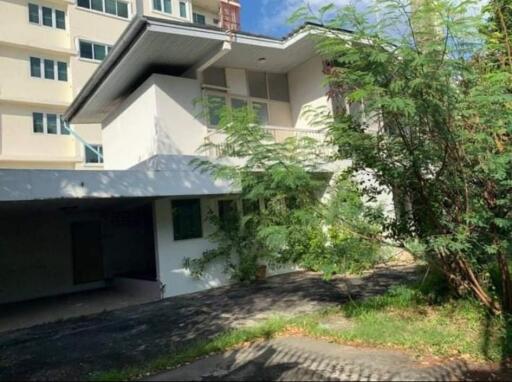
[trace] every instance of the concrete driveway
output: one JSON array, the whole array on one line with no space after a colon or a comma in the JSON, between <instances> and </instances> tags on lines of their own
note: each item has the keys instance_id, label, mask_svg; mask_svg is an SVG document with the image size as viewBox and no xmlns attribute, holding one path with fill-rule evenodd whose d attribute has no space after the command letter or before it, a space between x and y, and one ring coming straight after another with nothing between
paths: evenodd
<instances>
[{"instance_id":1,"label":"concrete driveway","mask_svg":"<svg viewBox=\"0 0 512 382\"><path fill-rule=\"evenodd\" d=\"M141 364L162 354L180 349L199 339L211 338L228 329L253 323L258 320L275 314L288 315L311 312L321 308L330 307L345 303L349 298L356 299L382 293L392 285L406 281L416 276L415 266L380 267L374 273L358 278L336 278L329 282L322 279L320 275L312 273L296 273L274 277L254 285L222 288L101 314L0 334L0 380L82 380L95 371L103 371Z\"/></svg>"}]
</instances>

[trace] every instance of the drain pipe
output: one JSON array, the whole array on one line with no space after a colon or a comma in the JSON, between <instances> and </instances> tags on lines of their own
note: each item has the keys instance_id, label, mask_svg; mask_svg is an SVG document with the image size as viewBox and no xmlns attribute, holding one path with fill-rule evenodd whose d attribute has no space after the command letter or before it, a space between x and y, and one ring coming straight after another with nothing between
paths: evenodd
<instances>
[{"instance_id":1,"label":"drain pipe","mask_svg":"<svg viewBox=\"0 0 512 382\"><path fill-rule=\"evenodd\" d=\"M197 79L202 83L203 78L202 77L202 73L217 62L232 50L232 37L228 37L228 40L224 41L221 48L210 57L206 59L201 63L196 66L191 67L184 75L184 77L194 78L197 72Z\"/></svg>"},{"instance_id":2,"label":"drain pipe","mask_svg":"<svg viewBox=\"0 0 512 382\"><path fill-rule=\"evenodd\" d=\"M84 140L79 134L74 131L74 129L70 128L68 122L64 120L63 123L65 130L68 132L81 143L95 154L103 161L103 154L101 153L96 149Z\"/></svg>"}]
</instances>

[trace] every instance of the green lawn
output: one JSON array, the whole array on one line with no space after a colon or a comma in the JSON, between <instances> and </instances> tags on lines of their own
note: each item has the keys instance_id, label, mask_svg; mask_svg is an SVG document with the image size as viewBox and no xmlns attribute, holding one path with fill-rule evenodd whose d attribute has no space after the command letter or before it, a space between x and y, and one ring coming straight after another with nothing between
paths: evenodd
<instances>
[{"instance_id":1,"label":"green lawn","mask_svg":"<svg viewBox=\"0 0 512 382\"><path fill-rule=\"evenodd\" d=\"M475 303L468 300L450 301L434 304L414 286L397 286L385 295L347 304L339 309L333 309L306 316L291 318L276 317L266 320L257 326L226 332L209 341L201 341L178 353L169 353L141 366L134 366L126 369L97 373L91 377L95 380L118 380L135 379L144 375L167 370L213 353L218 353L245 343L291 333L298 333L314 337L321 337L340 343L403 349L417 356L463 357L475 361L500 361L505 335L503 319L489 317L484 310ZM331 329L338 320L346 323L341 330Z\"/></svg>"}]
</instances>

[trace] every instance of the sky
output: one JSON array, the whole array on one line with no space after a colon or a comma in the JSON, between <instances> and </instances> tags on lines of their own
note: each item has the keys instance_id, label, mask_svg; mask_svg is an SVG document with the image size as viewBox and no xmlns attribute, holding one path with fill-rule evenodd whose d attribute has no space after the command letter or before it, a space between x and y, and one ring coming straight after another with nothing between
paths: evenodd
<instances>
[{"instance_id":1,"label":"sky","mask_svg":"<svg viewBox=\"0 0 512 382\"><path fill-rule=\"evenodd\" d=\"M287 21L290 15L302 5L304 4L305 0L241 0L242 8L242 18L241 22L243 31L257 33L277 37L281 37L289 33L293 26L289 25ZM316 7L330 3L334 3L340 6L348 4L352 0L307 0L311 5ZM360 2L364 0L356 0L356 2Z\"/></svg>"}]
</instances>

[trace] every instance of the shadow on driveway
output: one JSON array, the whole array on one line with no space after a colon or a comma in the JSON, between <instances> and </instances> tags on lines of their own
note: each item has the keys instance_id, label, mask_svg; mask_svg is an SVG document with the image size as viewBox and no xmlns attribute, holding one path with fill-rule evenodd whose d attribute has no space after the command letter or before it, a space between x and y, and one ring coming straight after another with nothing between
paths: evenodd
<instances>
[{"instance_id":1,"label":"shadow on driveway","mask_svg":"<svg viewBox=\"0 0 512 382\"><path fill-rule=\"evenodd\" d=\"M211 338L228 329L245 325L274 314L290 315L311 312L345 303L350 298L356 299L385 292L391 286L416 277L416 269L412 266L397 267L381 268L369 275L359 278L336 278L328 282L322 279L318 274L301 272L273 277L263 282L249 286L237 285L164 300L158 302L77 319L39 326L0 335L0 380L77 380L86 378L91 372L122 368L149 360L184 347L199 339Z\"/></svg>"}]
</instances>

